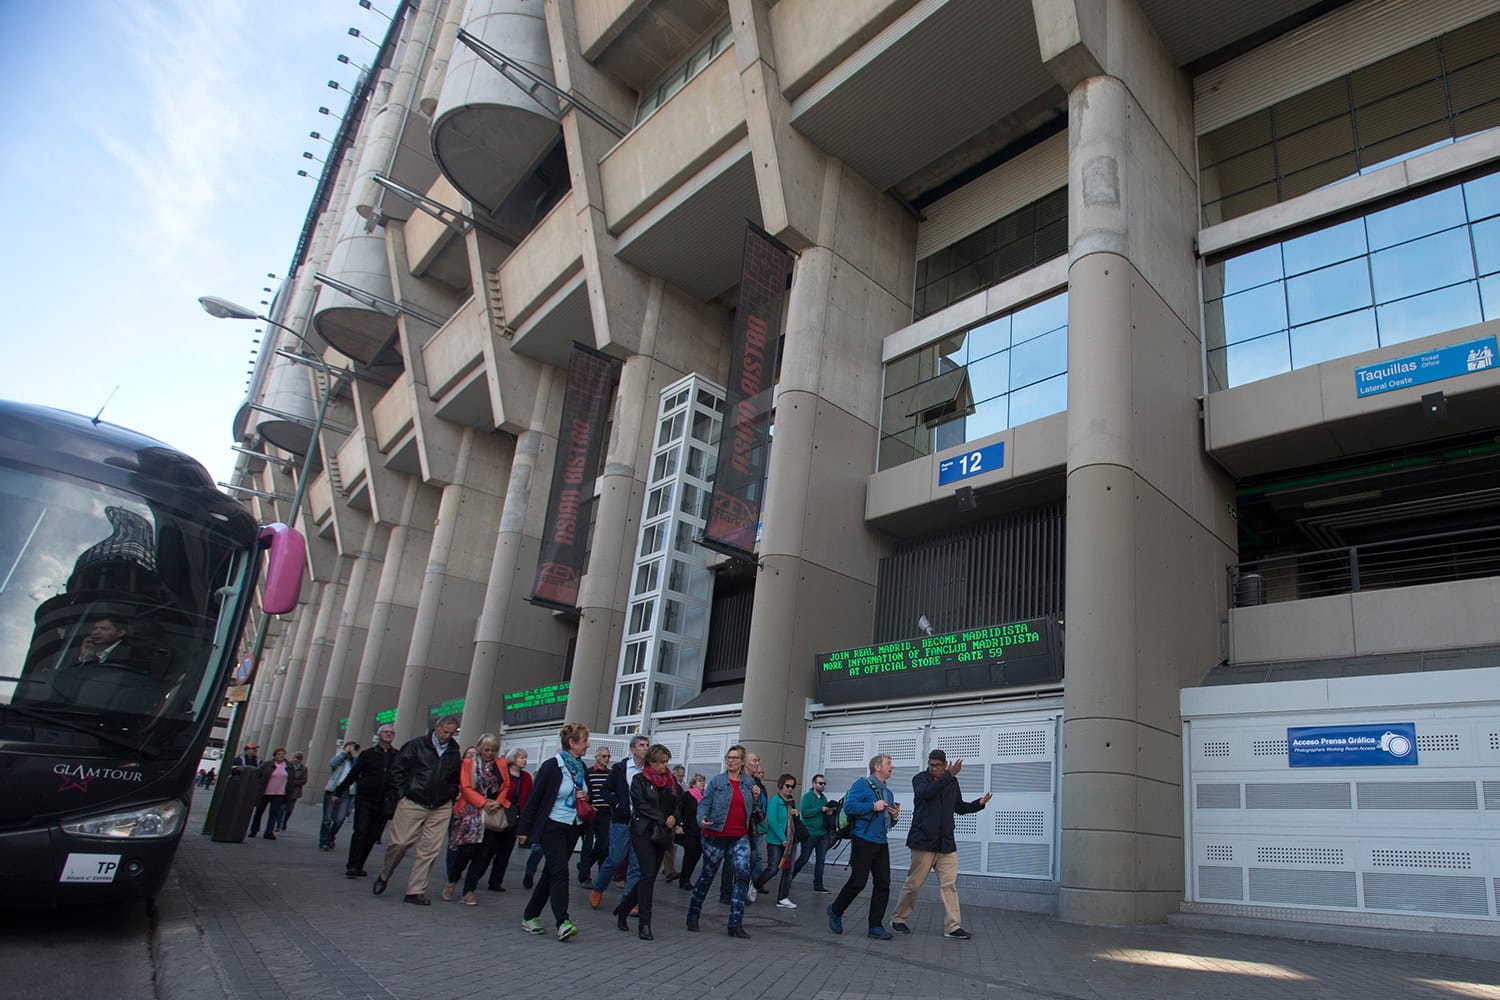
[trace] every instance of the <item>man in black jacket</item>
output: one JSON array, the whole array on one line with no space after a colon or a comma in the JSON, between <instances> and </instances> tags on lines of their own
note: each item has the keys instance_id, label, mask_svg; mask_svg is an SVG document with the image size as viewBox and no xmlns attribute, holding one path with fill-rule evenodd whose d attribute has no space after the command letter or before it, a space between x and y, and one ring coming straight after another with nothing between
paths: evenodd
<instances>
[{"instance_id":1,"label":"man in black jacket","mask_svg":"<svg viewBox=\"0 0 1500 1000\"><path fill-rule=\"evenodd\" d=\"M373 884L373 893L381 895L407 850L415 846L415 855L404 898L405 902L426 906L431 903L425 893L433 864L443 847L453 805L458 796L461 751L453 737L460 725L457 716L440 717L431 731L408 741L400 750L390 774L390 783L398 798L391 826L391 842L386 851L382 871Z\"/></svg>"},{"instance_id":2,"label":"man in black jacket","mask_svg":"<svg viewBox=\"0 0 1500 1000\"><path fill-rule=\"evenodd\" d=\"M333 790L333 803L348 795L352 786L355 790L354 823L346 868L346 878L366 877L364 865L371 850L384 831L388 815L386 807L386 792L390 784L389 776L397 756L394 740L395 726L385 723L376 731L376 744L359 754L350 770Z\"/></svg>"},{"instance_id":3,"label":"man in black jacket","mask_svg":"<svg viewBox=\"0 0 1500 1000\"><path fill-rule=\"evenodd\" d=\"M932 870L938 871L941 898L945 912L945 937L965 940L973 936L962 928L956 882L958 864L955 836L955 814L969 814L981 811L992 796L987 792L973 803L962 800L957 779L962 767L962 759L949 764L943 749L933 749L929 755L928 769L913 778L915 808L907 840L911 853L909 872L892 918L892 929L899 933L911 933L906 921L914 909L917 895Z\"/></svg>"}]
</instances>

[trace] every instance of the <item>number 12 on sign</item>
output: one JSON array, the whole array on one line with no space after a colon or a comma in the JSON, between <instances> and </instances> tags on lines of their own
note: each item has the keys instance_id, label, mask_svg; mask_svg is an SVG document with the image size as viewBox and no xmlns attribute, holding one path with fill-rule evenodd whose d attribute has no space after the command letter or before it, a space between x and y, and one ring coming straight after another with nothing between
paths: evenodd
<instances>
[{"instance_id":1,"label":"number 12 on sign","mask_svg":"<svg viewBox=\"0 0 1500 1000\"><path fill-rule=\"evenodd\" d=\"M980 449L968 451L940 460L938 467L938 482L939 486L1002 468L1004 463L1004 441L989 445Z\"/></svg>"}]
</instances>

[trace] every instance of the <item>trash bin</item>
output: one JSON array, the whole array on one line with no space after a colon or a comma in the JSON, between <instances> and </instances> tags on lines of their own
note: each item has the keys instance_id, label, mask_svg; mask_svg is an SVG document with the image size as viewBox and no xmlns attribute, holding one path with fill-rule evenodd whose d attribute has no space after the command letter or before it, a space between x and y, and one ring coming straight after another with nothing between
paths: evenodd
<instances>
[{"instance_id":1,"label":"trash bin","mask_svg":"<svg viewBox=\"0 0 1500 1000\"><path fill-rule=\"evenodd\" d=\"M216 842L235 843L243 842L260 793L258 769L241 767L232 767L213 824L211 839Z\"/></svg>"}]
</instances>

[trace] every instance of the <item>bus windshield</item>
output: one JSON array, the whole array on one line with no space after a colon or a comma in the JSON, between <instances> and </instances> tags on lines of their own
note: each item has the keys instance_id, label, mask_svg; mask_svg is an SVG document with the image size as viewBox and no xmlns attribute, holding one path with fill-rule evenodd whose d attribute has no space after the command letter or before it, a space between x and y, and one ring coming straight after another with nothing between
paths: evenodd
<instances>
[{"instance_id":1,"label":"bus windshield","mask_svg":"<svg viewBox=\"0 0 1500 1000\"><path fill-rule=\"evenodd\" d=\"M158 501L31 467L0 464L0 743L25 743L62 753L128 753L151 757L181 753L193 740L197 722L222 675L219 666L237 623L221 621L221 611L232 610L249 554L243 540L235 541L222 513L174 510Z\"/></svg>"}]
</instances>

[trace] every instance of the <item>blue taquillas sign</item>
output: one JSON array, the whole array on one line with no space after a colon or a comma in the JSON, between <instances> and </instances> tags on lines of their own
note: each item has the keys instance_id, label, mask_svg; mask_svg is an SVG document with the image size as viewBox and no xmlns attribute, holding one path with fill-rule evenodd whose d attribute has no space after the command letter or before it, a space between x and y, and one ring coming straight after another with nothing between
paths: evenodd
<instances>
[{"instance_id":1,"label":"blue taquillas sign","mask_svg":"<svg viewBox=\"0 0 1500 1000\"><path fill-rule=\"evenodd\" d=\"M1450 378L1495 367L1500 361L1500 347L1495 336L1445 347L1429 352L1397 358L1355 369L1356 393L1358 398Z\"/></svg>"},{"instance_id":2,"label":"blue taquillas sign","mask_svg":"<svg viewBox=\"0 0 1500 1000\"><path fill-rule=\"evenodd\" d=\"M1287 729L1288 762L1291 767L1413 766L1418 764L1417 741L1414 723L1402 723L1291 727Z\"/></svg>"}]
</instances>

